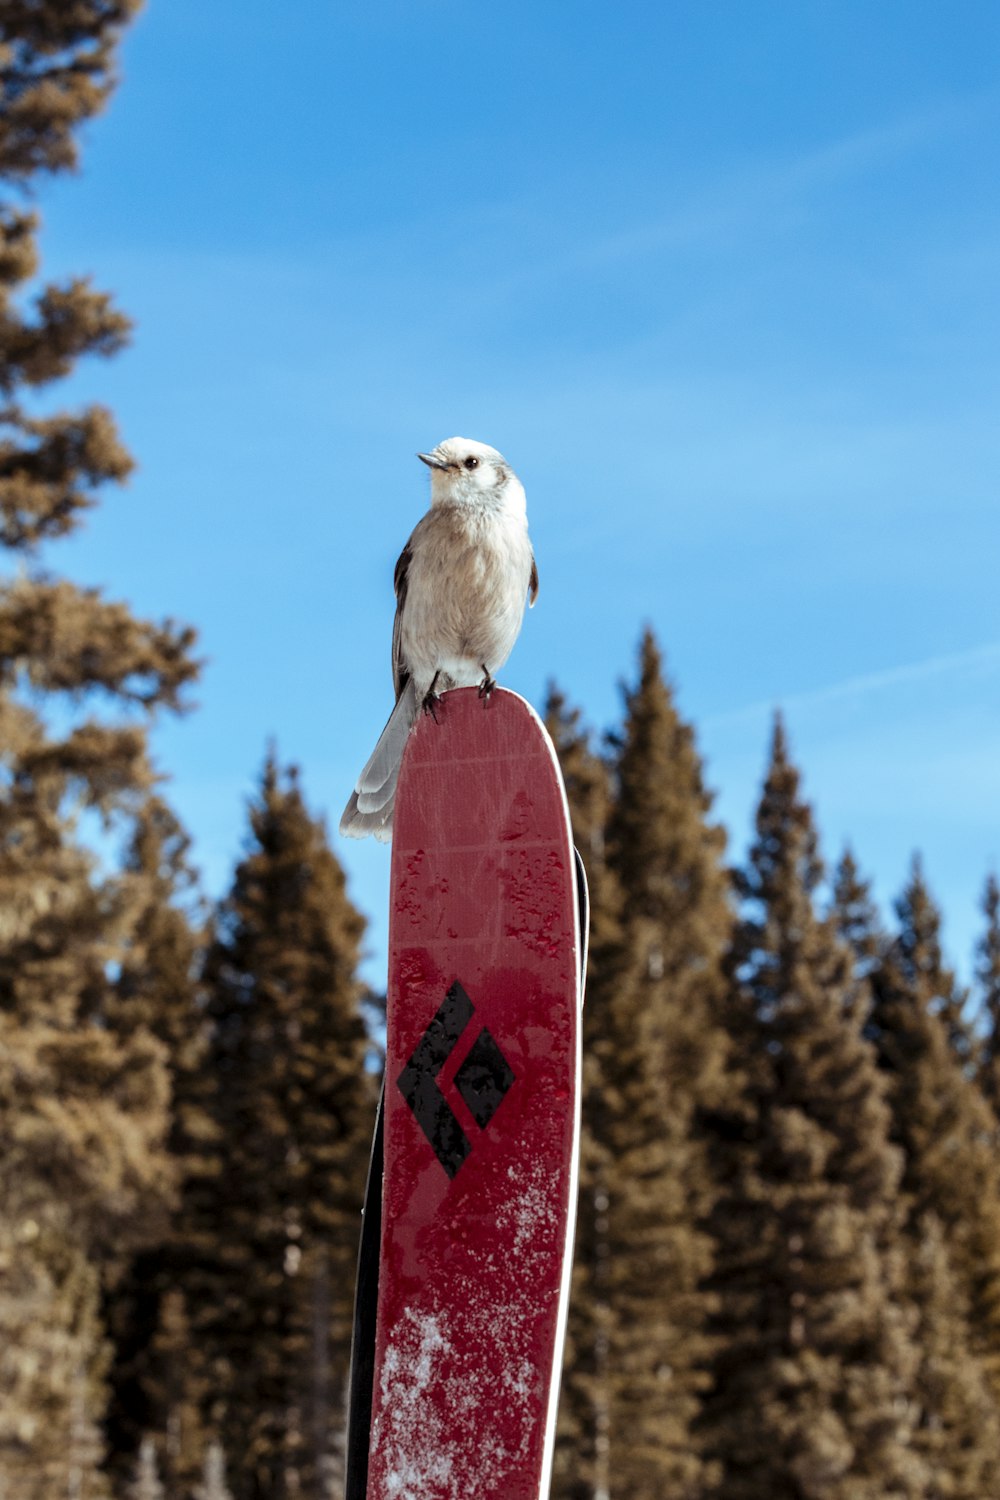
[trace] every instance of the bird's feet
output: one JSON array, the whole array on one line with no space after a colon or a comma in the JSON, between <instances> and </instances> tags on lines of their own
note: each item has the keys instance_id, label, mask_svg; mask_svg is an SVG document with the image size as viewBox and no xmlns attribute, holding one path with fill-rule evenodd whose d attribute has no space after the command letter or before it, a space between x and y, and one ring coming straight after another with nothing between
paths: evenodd
<instances>
[{"instance_id":1,"label":"bird's feet","mask_svg":"<svg viewBox=\"0 0 1000 1500\"><path fill-rule=\"evenodd\" d=\"M422 701L422 708L424 713L429 713L436 723L439 723L436 711L436 707L441 701L440 695L434 690L441 672L436 672L428 690Z\"/></svg>"},{"instance_id":2,"label":"bird's feet","mask_svg":"<svg viewBox=\"0 0 1000 1500\"><path fill-rule=\"evenodd\" d=\"M484 673L484 677L478 688L478 694L479 698L488 702L496 686L495 679L491 676L485 663L481 663L482 669Z\"/></svg>"}]
</instances>

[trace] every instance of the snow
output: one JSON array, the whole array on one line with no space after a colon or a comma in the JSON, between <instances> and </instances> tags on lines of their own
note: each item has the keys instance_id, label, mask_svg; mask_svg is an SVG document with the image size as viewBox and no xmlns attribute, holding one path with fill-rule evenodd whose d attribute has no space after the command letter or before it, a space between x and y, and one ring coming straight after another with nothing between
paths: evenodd
<instances>
[{"instance_id":1,"label":"snow","mask_svg":"<svg viewBox=\"0 0 1000 1500\"><path fill-rule=\"evenodd\" d=\"M549 1245L552 1236L558 1228L557 1179L540 1162L532 1162L521 1168L509 1167L507 1173L515 1194L499 1212L498 1223L502 1229L511 1225L515 1229L514 1248L516 1254L523 1255L531 1243Z\"/></svg>"},{"instance_id":2,"label":"snow","mask_svg":"<svg viewBox=\"0 0 1000 1500\"><path fill-rule=\"evenodd\" d=\"M386 1500L481 1500L508 1493L511 1480L524 1476L525 1465L537 1462L549 1396L538 1367L540 1344L548 1341L560 1289L552 1283L552 1256L560 1231L560 1174L530 1157L504 1173L504 1189L487 1220L492 1226L488 1244L451 1244L446 1261L428 1275L389 1332L381 1368L372 1451L374 1468Z\"/></svg>"},{"instance_id":3,"label":"snow","mask_svg":"<svg viewBox=\"0 0 1000 1500\"><path fill-rule=\"evenodd\" d=\"M380 1423L386 1430L378 1433L385 1450L386 1489L389 1500L425 1500L431 1493L452 1496L451 1476L452 1460L447 1451L440 1419L422 1398L435 1376L435 1365L452 1350L442 1330L442 1318L407 1310L384 1357L380 1386Z\"/></svg>"}]
</instances>

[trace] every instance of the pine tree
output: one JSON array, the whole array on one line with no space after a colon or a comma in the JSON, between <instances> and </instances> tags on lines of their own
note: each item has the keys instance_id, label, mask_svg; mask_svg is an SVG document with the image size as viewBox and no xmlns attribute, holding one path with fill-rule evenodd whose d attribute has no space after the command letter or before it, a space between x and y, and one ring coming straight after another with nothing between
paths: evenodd
<instances>
[{"instance_id":1,"label":"pine tree","mask_svg":"<svg viewBox=\"0 0 1000 1500\"><path fill-rule=\"evenodd\" d=\"M192 1255L182 1280L197 1358L221 1397L212 1416L231 1461L230 1485L237 1500L275 1500L294 1495L319 1500L337 1444L351 1335L353 1277L372 1105L356 970L363 922L347 898L343 874L329 848L323 827L308 814L294 771L282 778L272 756L266 763L259 797L250 810L251 838L220 916L204 973L213 1030L205 1065L216 1080L217 1142L189 1176L186 1236Z\"/></svg>"},{"instance_id":2,"label":"pine tree","mask_svg":"<svg viewBox=\"0 0 1000 1500\"><path fill-rule=\"evenodd\" d=\"M53 1494L78 1493L90 1500L105 1500L106 1492L100 1472L100 1393L105 1364L98 1315L98 1272L75 1247L72 1215L40 1187L37 1175L22 1174L16 1156L9 1171L0 1168L0 1394L0 1494L22 1500L48 1500ZM6 1054L0 1039L0 1067L21 1065L17 1053Z\"/></svg>"},{"instance_id":3,"label":"pine tree","mask_svg":"<svg viewBox=\"0 0 1000 1500\"><path fill-rule=\"evenodd\" d=\"M75 131L108 97L117 36L136 6L127 0L1 0L0 17L0 540L14 564L0 583L0 1174L0 1238L9 1250L0 1269L0 1304L7 1322L3 1359L13 1396L0 1427L0 1486L23 1500L106 1493L98 1471L106 1362L98 1308L101 1277L113 1277L161 1216L172 1185L165 1149L170 1089L162 1046L144 1026L121 1035L109 1022L115 971L128 947L142 880L93 854L81 834L89 819L125 835L145 806L156 780L147 755L146 722L160 709L176 709L195 671L190 630L137 620L126 606L40 570L37 548L73 531L105 482L125 479L131 462L103 408L32 417L28 402L88 354L112 355L123 345L129 325L107 297L80 279L25 295L38 270L37 216L23 206L33 176L76 164Z\"/></svg>"},{"instance_id":4,"label":"pine tree","mask_svg":"<svg viewBox=\"0 0 1000 1500\"><path fill-rule=\"evenodd\" d=\"M81 354L112 354L122 346L129 322L83 278L43 288L28 315L13 300L37 272L37 215L24 209L22 188L39 172L53 172L77 165L76 129L103 105L113 84L114 53L121 26L138 7L135 0L1 0L0 15L0 339L0 541L19 552L74 529L102 482L125 478L132 463L119 441L110 415L102 407L40 419L28 416L17 394L42 387L68 373ZM47 595L53 646L61 649L72 682L74 675L69 627L76 592L53 589ZM97 600L76 611L81 623L96 624Z\"/></svg>"},{"instance_id":5,"label":"pine tree","mask_svg":"<svg viewBox=\"0 0 1000 1500\"><path fill-rule=\"evenodd\" d=\"M903 1195L908 1215L904 1244L907 1260L906 1293L915 1321L919 1361L914 1383L914 1445L928 1467L928 1494L933 1497L972 1497L992 1492L996 1484L996 1406L984 1362L973 1352L968 1295L956 1275L940 1221L922 1199ZM907 1017L906 1005L893 1006L882 966L891 960L893 941L881 926L868 886L851 860L849 880L838 872L835 915L840 930L848 935L859 965L870 978L878 999L873 1005L873 987L866 987L867 1005L858 1009L860 1021L879 1046L883 1068L894 1047L884 1027L895 1019L915 1031L907 1046L912 1059L936 1055L941 1074L956 1081L942 1026L920 1022L919 1014ZM893 1133L905 1143L894 1113ZM920 1105L912 1110L915 1119L924 1112ZM940 979L931 983L935 991L943 987ZM923 897L915 905L925 909ZM893 1073L887 1073L892 1091Z\"/></svg>"},{"instance_id":6,"label":"pine tree","mask_svg":"<svg viewBox=\"0 0 1000 1500\"><path fill-rule=\"evenodd\" d=\"M860 979L867 980L878 965L885 945L878 912L872 897L869 885L864 879L851 850L846 850L835 870L831 914L837 935L853 954L855 971ZM858 999L868 1002L870 998L867 988L861 987Z\"/></svg>"},{"instance_id":7,"label":"pine tree","mask_svg":"<svg viewBox=\"0 0 1000 1500\"><path fill-rule=\"evenodd\" d=\"M699 1223L708 1206L704 1154L696 1132L697 1112L723 1089L722 1038L715 1015L729 917L721 831L706 822L710 805L691 731L677 715L653 638L648 632L641 643L638 683L627 695L625 724L610 761L611 798L608 802L607 772L581 743L572 716L563 718L558 737L579 838L597 875L591 977L584 1023L584 1136L575 1305L571 1323L573 1361L564 1385L564 1445L561 1457L562 1494L679 1497L697 1494L706 1473L691 1430L703 1381L705 1301L699 1287L709 1262L709 1240Z\"/></svg>"},{"instance_id":8,"label":"pine tree","mask_svg":"<svg viewBox=\"0 0 1000 1500\"><path fill-rule=\"evenodd\" d=\"M163 1473L173 1497L187 1496L204 1466L207 1446L204 1416L209 1404L208 1375L193 1346L193 1338L184 1292L171 1283L182 1276L185 1249L175 1227L165 1246L161 1261L155 1268L161 1277L150 1281L159 1293L155 1333L141 1372L144 1377L143 1390L157 1419Z\"/></svg>"},{"instance_id":9,"label":"pine tree","mask_svg":"<svg viewBox=\"0 0 1000 1500\"><path fill-rule=\"evenodd\" d=\"M967 1015L968 991L958 983L954 972L944 964L940 935L941 917L924 879L919 856L914 856L910 881L898 913L905 922L900 939L900 955L907 951L906 961L913 969L920 968L932 988L925 996L926 1005L943 1023L950 1046L965 1071L972 1071L976 1061L977 1044L972 1025Z\"/></svg>"},{"instance_id":10,"label":"pine tree","mask_svg":"<svg viewBox=\"0 0 1000 1500\"><path fill-rule=\"evenodd\" d=\"M724 865L725 831L708 820L713 798L706 788L692 728L678 714L655 640L648 630L640 643L638 682L626 695L624 728L613 753L614 796L608 824L608 863L620 886L627 916L626 946L645 991L644 1006L673 1097L692 1110L707 1107L725 1095L728 1085L725 1051L717 1013L723 988L722 964L731 929L728 878Z\"/></svg>"},{"instance_id":11,"label":"pine tree","mask_svg":"<svg viewBox=\"0 0 1000 1500\"><path fill-rule=\"evenodd\" d=\"M761 1495L807 1500L924 1500L924 1470L908 1446L917 1355L900 1297L904 1265L899 1245L901 1154L889 1144L890 1118L873 1051L860 1035L856 1012L859 977L832 920L818 917L814 897L823 872L811 810L802 799L779 719L747 867L737 878L744 911L732 944L730 1029L743 1066L743 1096L719 1113L715 1157L722 1188L713 1220L719 1250L712 1282L719 1298L712 1386L703 1418L707 1441L722 1470L716 1493L728 1500L758 1500Z\"/></svg>"},{"instance_id":12,"label":"pine tree","mask_svg":"<svg viewBox=\"0 0 1000 1500\"><path fill-rule=\"evenodd\" d=\"M983 898L983 911L986 918L986 929L979 944L977 974L980 990L980 1014L985 1018L986 1030L981 1051L978 1074L981 1088L1000 1119L1000 886L995 875L988 876Z\"/></svg>"},{"instance_id":13,"label":"pine tree","mask_svg":"<svg viewBox=\"0 0 1000 1500\"><path fill-rule=\"evenodd\" d=\"M548 694L544 721L557 749L571 815L574 840L585 865L590 901L590 941L582 1042L583 1069L580 1168L574 1268L565 1353L552 1493L562 1500L585 1500L608 1492L610 1405L610 1304L608 1226L609 1185L613 1175L604 1112L606 1093L604 1082L616 1041L610 1022L610 1006L621 961L621 899L617 884L606 863L605 838L611 795L609 769L593 748L590 733L582 726L580 714L553 685Z\"/></svg>"},{"instance_id":14,"label":"pine tree","mask_svg":"<svg viewBox=\"0 0 1000 1500\"><path fill-rule=\"evenodd\" d=\"M705 1381L706 1331L711 1302L703 1287L711 1262L711 1245L705 1225L714 1201L714 1185L700 1132L700 1120L728 1091L726 1043L720 1023L722 963L731 928L724 830L708 821L711 806L692 730L677 711L655 640L647 629L640 643L638 681L626 692L624 725L613 754L614 797L608 824L608 860L623 897L621 974L610 1009L615 1036L605 1075L608 1146L614 1169L609 1185L608 1248L611 1287L612 1469L616 1494L638 1497L695 1496L711 1475L698 1448L695 1425Z\"/></svg>"},{"instance_id":15,"label":"pine tree","mask_svg":"<svg viewBox=\"0 0 1000 1500\"><path fill-rule=\"evenodd\" d=\"M1000 1416L982 1364L969 1354L969 1306L953 1270L941 1226L932 1213L914 1221L907 1292L918 1315L916 1337L920 1360L915 1388L917 1411L913 1443L928 1472L927 1493L934 1500L978 1500L996 1492L997 1476L996 1454L1000 1451Z\"/></svg>"},{"instance_id":16,"label":"pine tree","mask_svg":"<svg viewBox=\"0 0 1000 1500\"><path fill-rule=\"evenodd\" d=\"M52 172L77 167L78 152L74 131L103 107L114 84L115 53L122 27L138 10L142 0L74 0L73 5L54 0L2 0L0 7L0 75L4 110L0 119L0 178L14 182L26 182L39 172Z\"/></svg>"},{"instance_id":17,"label":"pine tree","mask_svg":"<svg viewBox=\"0 0 1000 1500\"><path fill-rule=\"evenodd\" d=\"M212 1136L204 1090L205 1019L195 979L202 925L198 903L189 909L195 891L195 875L188 861L189 840L168 807L154 795L137 820L124 866L138 881L139 893L128 944L107 1010L108 1024L127 1037L141 1027L165 1045L171 1086L171 1158L181 1176L189 1153ZM130 1471L143 1437L157 1445L160 1469L172 1489L191 1483L201 1470L203 1442L196 1398L185 1385L189 1373L184 1346L188 1334L183 1295L174 1290L183 1249L176 1241L176 1227L164 1218L154 1243L136 1257L106 1293L105 1318L115 1346L109 1376L111 1398L107 1424L112 1474Z\"/></svg>"},{"instance_id":18,"label":"pine tree","mask_svg":"<svg viewBox=\"0 0 1000 1500\"><path fill-rule=\"evenodd\" d=\"M1000 1195L996 1181L993 1114L949 1038L955 1007L946 1001L959 993L952 974L944 964L940 943L940 918L917 861L896 908L900 930L872 977L873 1003L867 1029L888 1079L893 1116L893 1136L905 1154L903 1189L911 1201L914 1227L929 1213L938 1219L970 1314L970 1348L983 1361L996 1399L1000 1400Z\"/></svg>"}]
</instances>

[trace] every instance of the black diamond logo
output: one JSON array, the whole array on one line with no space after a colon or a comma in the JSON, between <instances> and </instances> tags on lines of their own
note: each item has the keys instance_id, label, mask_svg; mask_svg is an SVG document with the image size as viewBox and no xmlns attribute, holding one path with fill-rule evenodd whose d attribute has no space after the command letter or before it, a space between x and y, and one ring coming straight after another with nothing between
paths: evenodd
<instances>
[{"instance_id":1,"label":"black diamond logo","mask_svg":"<svg viewBox=\"0 0 1000 1500\"><path fill-rule=\"evenodd\" d=\"M472 1150L471 1144L436 1080L474 1014L474 1006L460 983L455 981L396 1082L447 1175L453 1179ZM485 1129L516 1077L489 1030L483 1028L456 1074L455 1081L460 1094L480 1129Z\"/></svg>"},{"instance_id":2,"label":"black diamond logo","mask_svg":"<svg viewBox=\"0 0 1000 1500\"><path fill-rule=\"evenodd\" d=\"M514 1072L488 1029L483 1028L455 1076L455 1083L465 1103L480 1129L485 1129L514 1081Z\"/></svg>"}]
</instances>

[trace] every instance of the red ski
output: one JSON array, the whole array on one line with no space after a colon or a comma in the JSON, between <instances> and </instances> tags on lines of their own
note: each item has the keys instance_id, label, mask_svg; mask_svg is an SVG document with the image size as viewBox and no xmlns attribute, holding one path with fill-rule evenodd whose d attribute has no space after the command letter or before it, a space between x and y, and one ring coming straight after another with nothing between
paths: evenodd
<instances>
[{"instance_id":1,"label":"red ski","mask_svg":"<svg viewBox=\"0 0 1000 1500\"><path fill-rule=\"evenodd\" d=\"M548 1489L572 1246L579 1108L579 1001L583 957L574 855L563 788L552 744L534 711L517 695L498 689L486 701L466 688L443 695L435 720L424 715L408 741L396 799L392 859L381 1241L366 1500L540 1500ZM351 1442L360 1440L354 1412Z\"/></svg>"}]
</instances>

